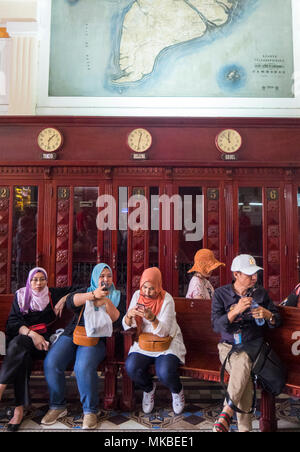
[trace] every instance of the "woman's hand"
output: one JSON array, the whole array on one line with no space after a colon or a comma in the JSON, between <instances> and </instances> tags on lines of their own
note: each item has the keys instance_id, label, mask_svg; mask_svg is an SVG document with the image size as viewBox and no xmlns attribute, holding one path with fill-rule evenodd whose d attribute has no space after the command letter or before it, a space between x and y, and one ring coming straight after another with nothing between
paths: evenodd
<instances>
[{"instance_id":1,"label":"woman's hand","mask_svg":"<svg viewBox=\"0 0 300 452\"><path fill-rule=\"evenodd\" d=\"M127 312L127 317L130 319L135 318L137 316L142 317L143 319L144 315L144 311L141 310L135 307L131 309Z\"/></svg>"},{"instance_id":2,"label":"woman's hand","mask_svg":"<svg viewBox=\"0 0 300 452\"><path fill-rule=\"evenodd\" d=\"M106 304L109 299L107 298L100 298L102 299L97 299L94 301L93 302L95 307L99 307L105 305L106 305Z\"/></svg>"},{"instance_id":3,"label":"woman's hand","mask_svg":"<svg viewBox=\"0 0 300 452\"><path fill-rule=\"evenodd\" d=\"M156 329L158 325L159 322L156 316L152 311L150 308L145 308L144 315L144 316L147 320L151 322L153 329Z\"/></svg>"},{"instance_id":4,"label":"woman's hand","mask_svg":"<svg viewBox=\"0 0 300 452\"><path fill-rule=\"evenodd\" d=\"M144 313L145 320L146 319L150 321L154 321L156 316L155 315L150 308L145 308Z\"/></svg>"},{"instance_id":5,"label":"woman's hand","mask_svg":"<svg viewBox=\"0 0 300 452\"><path fill-rule=\"evenodd\" d=\"M67 295L63 297L62 297L56 305L55 304L54 311L55 315L61 318L62 314L66 301Z\"/></svg>"},{"instance_id":6,"label":"woman's hand","mask_svg":"<svg viewBox=\"0 0 300 452\"><path fill-rule=\"evenodd\" d=\"M129 310L128 311L125 317L125 323L129 326L133 325L132 324L132 320L135 319L136 316L143 318L144 316L144 311L140 309L136 306L135 307Z\"/></svg>"},{"instance_id":7,"label":"woman's hand","mask_svg":"<svg viewBox=\"0 0 300 452\"><path fill-rule=\"evenodd\" d=\"M93 292L94 295L96 299L100 299L107 298L108 292L107 288L104 286L100 286L102 287L97 287Z\"/></svg>"},{"instance_id":8,"label":"woman's hand","mask_svg":"<svg viewBox=\"0 0 300 452\"><path fill-rule=\"evenodd\" d=\"M44 339L44 337L37 333L33 331L30 331L29 335L28 335L32 340L36 349L42 351L48 351L49 347L49 342Z\"/></svg>"}]
</instances>

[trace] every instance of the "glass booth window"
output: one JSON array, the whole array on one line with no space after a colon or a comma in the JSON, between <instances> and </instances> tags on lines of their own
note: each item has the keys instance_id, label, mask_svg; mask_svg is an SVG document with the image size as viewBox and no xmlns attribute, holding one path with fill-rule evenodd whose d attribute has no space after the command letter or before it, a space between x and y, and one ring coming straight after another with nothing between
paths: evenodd
<instances>
[{"instance_id":1,"label":"glass booth window","mask_svg":"<svg viewBox=\"0 0 300 452\"><path fill-rule=\"evenodd\" d=\"M263 224L262 226L263 216L262 189L259 187L239 187L239 254L250 254L255 258L258 266L263 266ZM259 275L260 283L261 281L262 275Z\"/></svg>"},{"instance_id":2,"label":"glass booth window","mask_svg":"<svg viewBox=\"0 0 300 452\"><path fill-rule=\"evenodd\" d=\"M298 218L298 250L297 259L298 277L299 278L298 280L300 281L300 187L298 187L297 200Z\"/></svg>"},{"instance_id":3,"label":"glass booth window","mask_svg":"<svg viewBox=\"0 0 300 452\"><path fill-rule=\"evenodd\" d=\"M37 221L38 199L38 187L34 186L14 186L13 203L13 229L12 258L11 289L13 293L21 287L25 286L28 274L31 269L36 266L37 238Z\"/></svg>"},{"instance_id":4,"label":"glass booth window","mask_svg":"<svg viewBox=\"0 0 300 452\"><path fill-rule=\"evenodd\" d=\"M98 195L98 187L74 187L74 202L73 245L73 285L89 286L92 269L97 262L97 226L96 222L97 214L97 208L96 204Z\"/></svg>"},{"instance_id":5,"label":"glass booth window","mask_svg":"<svg viewBox=\"0 0 300 452\"><path fill-rule=\"evenodd\" d=\"M194 256L197 251L203 247L203 235L204 227L203 202L202 187L192 187L179 187L179 195L181 199L181 207L179 207L181 216L178 226L178 254L174 257L175 263L174 261L175 266L178 270L178 278L179 284L178 295L181 297L185 297L188 288L189 282L192 276L188 271L192 268L194 261Z\"/></svg>"}]
</instances>

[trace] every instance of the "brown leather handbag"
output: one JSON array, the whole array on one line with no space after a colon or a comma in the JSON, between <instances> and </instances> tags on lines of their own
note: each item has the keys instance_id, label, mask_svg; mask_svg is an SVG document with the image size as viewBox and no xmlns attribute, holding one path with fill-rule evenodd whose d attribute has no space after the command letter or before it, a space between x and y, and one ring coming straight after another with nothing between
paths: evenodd
<instances>
[{"instance_id":1,"label":"brown leather handbag","mask_svg":"<svg viewBox=\"0 0 300 452\"><path fill-rule=\"evenodd\" d=\"M172 336L161 337L157 335L150 333L141 333L139 336L139 347L143 350L151 352L160 352L168 350L172 341Z\"/></svg>"},{"instance_id":2,"label":"brown leather handbag","mask_svg":"<svg viewBox=\"0 0 300 452\"><path fill-rule=\"evenodd\" d=\"M73 335L73 343L80 346L86 346L86 347L98 345L97 344L99 341L99 337L88 337L86 334L86 330L84 326L80 326L78 325L80 321L84 308L84 306L83 306L78 319L77 325L74 330Z\"/></svg>"}]
</instances>

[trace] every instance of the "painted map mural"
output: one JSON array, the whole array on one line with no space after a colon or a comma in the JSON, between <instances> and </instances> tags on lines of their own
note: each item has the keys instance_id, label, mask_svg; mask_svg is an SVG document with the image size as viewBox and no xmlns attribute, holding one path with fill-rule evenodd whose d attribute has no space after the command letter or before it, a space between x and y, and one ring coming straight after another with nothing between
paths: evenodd
<instances>
[{"instance_id":1,"label":"painted map mural","mask_svg":"<svg viewBox=\"0 0 300 452\"><path fill-rule=\"evenodd\" d=\"M293 72L294 68L291 0L78 0L52 0L49 96L118 97L224 97L293 98Z\"/></svg>"}]
</instances>

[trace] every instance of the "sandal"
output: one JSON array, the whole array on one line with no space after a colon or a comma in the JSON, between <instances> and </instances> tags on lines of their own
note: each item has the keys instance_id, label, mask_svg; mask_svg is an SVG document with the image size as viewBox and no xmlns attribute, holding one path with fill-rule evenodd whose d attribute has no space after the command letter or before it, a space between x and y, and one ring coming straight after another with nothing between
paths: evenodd
<instances>
[{"instance_id":1,"label":"sandal","mask_svg":"<svg viewBox=\"0 0 300 452\"><path fill-rule=\"evenodd\" d=\"M232 423L232 417L228 415L229 414L224 411L219 415L219 418L217 422L215 422L213 428L213 432L229 432L231 421ZM227 429L226 426L224 423L218 422L220 418L223 418L227 424Z\"/></svg>"}]
</instances>

